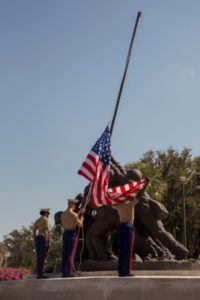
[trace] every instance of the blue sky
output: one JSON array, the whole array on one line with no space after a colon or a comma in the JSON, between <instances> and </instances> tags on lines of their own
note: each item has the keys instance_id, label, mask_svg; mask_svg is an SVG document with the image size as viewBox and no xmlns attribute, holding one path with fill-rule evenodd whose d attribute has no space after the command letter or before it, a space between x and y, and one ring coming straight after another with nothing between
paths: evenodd
<instances>
[{"instance_id":1,"label":"blue sky","mask_svg":"<svg viewBox=\"0 0 200 300\"><path fill-rule=\"evenodd\" d=\"M122 164L139 159L147 150L165 150L171 146L179 151L186 147L191 148L194 155L199 155L200 142L197 136L200 106L199 96L200 64L199 54L200 50L200 20L199 16L200 4L199 0L170 0L166 1L152 0L103 0L99 1L95 0L34 0L0 0L0 114L0 201L1 205L0 216L0 239L15 228L19 229L23 226L27 226L38 217L38 210L42 207L50 207L52 224L54 212L64 210L67 204L67 200L82 191L87 182L84 178L77 175L77 171L88 152L107 124L111 120L127 53L137 12L141 10L142 14L138 28L133 51L112 138L112 153Z\"/></svg>"}]
</instances>

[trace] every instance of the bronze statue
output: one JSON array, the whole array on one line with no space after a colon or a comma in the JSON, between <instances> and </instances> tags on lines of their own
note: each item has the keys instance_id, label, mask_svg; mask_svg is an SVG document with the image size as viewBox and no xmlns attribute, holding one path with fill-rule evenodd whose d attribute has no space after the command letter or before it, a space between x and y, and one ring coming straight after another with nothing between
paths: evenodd
<instances>
[{"instance_id":1,"label":"bronze statue","mask_svg":"<svg viewBox=\"0 0 200 300\"><path fill-rule=\"evenodd\" d=\"M145 192L140 198L139 202L135 208L135 239L133 252L139 255L143 260L156 259L174 259L179 260L186 259L189 253L189 251L172 236L164 227L163 220L166 219L169 213L166 209L164 205L150 198L150 196ZM86 247L84 251L84 259L101 260L105 261L110 260L115 260L117 253L116 233L119 222L119 218L117 212L109 206L104 206L94 210L88 202L84 218L84 235ZM109 183L109 187L112 187L125 184L129 182L138 180L142 178L142 174L139 170L133 169L126 171L112 156L111 163L111 174ZM75 198L79 199L80 203L79 207L84 206L89 189L89 185L85 187L84 194L78 194ZM61 211L55 214L55 221L58 225ZM79 248L77 254L77 259L79 255Z\"/></svg>"},{"instance_id":2,"label":"bronze statue","mask_svg":"<svg viewBox=\"0 0 200 300\"><path fill-rule=\"evenodd\" d=\"M142 231L139 224L142 224L145 229L144 235L150 236L154 240L156 244L160 245L163 250L168 249L168 256L170 252L177 260L186 259L189 252L186 248L175 239L164 227L163 220L168 214L163 204L157 202L149 197L146 192L145 195L141 197L139 202L136 207L135 214L135 224L136 228L140 228L140 232Z\"/></svg>"},{"instance_id":3,"label":"bronze statue","mask_svg":"<svg viewBox=\"0 0 200 300\"><path fill-rule=\"evenodd\" d=\"M135 236L134 251L136 253L143 259L149 259L153 258L160 259L172 259L174 258L178 260L186 259L189 251L181 244L164 228L163 221L169 214L164 205L150 198L146 192L140 199L139 203L135 206L135 226L136 232ZM119 221L117 213L112 208L107 206L104 206L96 210L96 215L92 223L86 233L86 244L90 260L91 259L107 260L113 258L116 253L115 247L109 242L110 240L114 241L113 235L116 233L116 229ZM109 185L111 187L128 183L133 180L138 180L142 178L142 175L139 170L134 169L126 171L114 158L112 158L111 169L111 175Z\"/></svg>"}]
</instances>

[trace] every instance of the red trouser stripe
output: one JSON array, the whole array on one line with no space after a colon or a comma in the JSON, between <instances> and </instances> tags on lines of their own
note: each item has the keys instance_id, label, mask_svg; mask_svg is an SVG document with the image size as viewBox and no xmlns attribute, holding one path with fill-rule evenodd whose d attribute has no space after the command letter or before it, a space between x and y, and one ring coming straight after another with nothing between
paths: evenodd
<instances>
[{"instance_id":1,"label":"red trouser stripe","mask_svg":"<svg viewBox=\"0 0 200 300\"><path fill-rule=\"evenodd\" d=\"M130 273L132 270L132 255L134 240L134 229L132 232L131 248L130 255Z\"/></svg>"}]
</instances>

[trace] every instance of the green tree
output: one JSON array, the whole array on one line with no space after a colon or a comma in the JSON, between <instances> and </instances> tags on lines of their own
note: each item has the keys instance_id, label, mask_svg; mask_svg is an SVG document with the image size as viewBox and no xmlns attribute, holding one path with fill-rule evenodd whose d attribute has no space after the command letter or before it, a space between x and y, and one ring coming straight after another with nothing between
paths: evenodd
<instances>
[{"instance_id":1,"label":"green tree","mask_svg":"<svg viewBox=\"0 0 200 300\"><path fill-rule=\"evenodd\" d=\"M61 261L61 248L62 242L61 244L62 231L61 227L58 225L52 228L50 232L50 243L47 260L46 271L49 272L56 272L60 271Z\"/></svg>"},{"instance_id":2,"label":"green tree","mask_svg":"<svg viewBox=\"0 0 200 300\"><path fill-rule=\"evenodd\" d=\"M156 156L156 154L152 151L148 151L150 152L145 153L143 157L143 158L138 161L126 164L125 167L126 170L134 168L140 170L143 175L144 178L149 178L150 182L147 189L151 197L158 201L162 202L165 195L166 195L167 189L167 183L164 181L162 181L161 171L159 167L158 166L158 162Z\"/></svg>"},{"instance_id":3,"label":"green tree","mask_svg":"<svg viewBox=\"0 0 200 300\"><path fill-rule=\"evenodd\" d=\"M14 230L4 237L4 243L8 249L10 253L10 256L8 261L8 265L11 267L24 267L34 270L35 258L32 235L32 225L27 228L23 226L21 230Z\"/></svg>"},{"instance_id":4,"label":"green tree","mask_svg":"<svg viewBox=\"0 0 200 300\"><path fill-rule=\"evenodd\" d=\"M139 161L128 163L125 167L126 169L137 168L141 171L144 177L148 177L150 180L150 184L148 188L148 192L152 198L163 203L169 211L169 216L165 223L166 228L175 236L178 241L182 242L183 213L182 196L182 182L180 181L180 177L185 176L185 187L186 195L185 199L186 205L186 217L187 239L187 244L189 249L192 254L200 243L200 221L199 217L200 209L200 193L199 186L197 186L197 175L200 179L200 157L192 158L191 149L185 148L179 152L170 147L167 151L147 151Z\"/></svg>"}]
</instances>

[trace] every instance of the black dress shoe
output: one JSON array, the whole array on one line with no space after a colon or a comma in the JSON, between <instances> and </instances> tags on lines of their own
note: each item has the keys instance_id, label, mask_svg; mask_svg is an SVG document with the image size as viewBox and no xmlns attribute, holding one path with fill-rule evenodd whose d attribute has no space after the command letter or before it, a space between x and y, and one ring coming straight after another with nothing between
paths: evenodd
<instances>
[{"instance_id":1,"label":"black dress shoe","mask_svg":"<svg viewBox=\"0 0 200 300\"><path fill-rule=\"evenodd\" d=\"M123 274L120 274L117 276L122 277L134 277L136 275L132 274L125 274L127 275Z\"/></svg>"},{"instance_id":2,"label":"black dress shoe","mask_svg":"<svg viewBox=\"0 0 200 300\"><path fill-rule=\"evenodd\" d=\"M50 278L46 275L42 274L43 275L39 275L38 274L37 279L46 279Z\"/></svg>"},{"instance_id":3,"label":"black dress shoe","mask_svg":"<svg viewBox=\"0 0 200 300\"><path fill-rule=\"evenodd\" d=\"M61 277L65 278L78 277L78 275L74 273L70 274L64 275Z\"/></svg>"}]
</instances>

